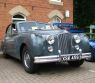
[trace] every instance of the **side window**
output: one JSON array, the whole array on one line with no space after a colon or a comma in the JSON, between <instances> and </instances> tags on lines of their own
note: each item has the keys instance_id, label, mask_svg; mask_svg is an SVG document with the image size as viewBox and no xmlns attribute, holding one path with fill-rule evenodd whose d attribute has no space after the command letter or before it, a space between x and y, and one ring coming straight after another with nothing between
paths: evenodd
<instances>
[{"instance_id":1,"label":"side window","mask_svg":"<svg viewBox=\"0 0 95 83\"><path fill-rule=\"evenodd\" d=\"M27 22L23 23L20 23L19 26L21 31L23 32L30 31L38 29L35 22Z\"/></svg>"},{"instance_id":2,"label":"side window","mask_svg":"<svg viewBox=\"0 0 95 83\"><path fill-rule=\"evenodd\" d=\"M12 30L11 29L11 25L9 25L6 31L6 35L9 36L11 35Z\"/></svg>"}]
</instances>

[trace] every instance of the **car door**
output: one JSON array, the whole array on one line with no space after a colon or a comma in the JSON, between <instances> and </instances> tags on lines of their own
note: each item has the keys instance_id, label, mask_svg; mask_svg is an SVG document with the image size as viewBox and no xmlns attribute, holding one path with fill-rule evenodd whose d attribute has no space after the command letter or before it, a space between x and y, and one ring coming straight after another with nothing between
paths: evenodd
<instances>
[{"instance_id":1,"label":"car door","mask_svg":"<svg viewBox=\"0 0 95 83\"><path fill-rule=\"evenodd\" d=\"M16 40L17 36L17 29L15 24L11 24L8 28L6 32L5 42L6 46L6 50L8 54L14 57L16 57L16 52L17 48L16 50L17 38Z\"/></svg>"},{"instance_id":2,"label":"car door","mask_svg":"<svg viewBox=\"0 0 95 83\"><path fill-rule=\"evenodd\" d=\"M11 47L9 43L10 42L10 38L12 33L11 27L11 23L7 28L6 30L6 34L4 40L4 48L7 54L10 54L11 52L11 48L10 50Z\"/></svg>"}]
</instances>

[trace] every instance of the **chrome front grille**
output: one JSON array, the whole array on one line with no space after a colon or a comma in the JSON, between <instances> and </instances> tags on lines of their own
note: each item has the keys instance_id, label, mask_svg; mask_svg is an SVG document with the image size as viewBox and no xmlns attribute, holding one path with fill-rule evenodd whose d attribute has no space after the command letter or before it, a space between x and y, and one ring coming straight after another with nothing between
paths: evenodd
<instances>
[{"instance_id":1,"label":"chrome front grille","mask_svg":"<svg viewBox=\"0 0 95 83\"><path fill-rule=\"evenodd\" d=\"M69 33L62 33L64 34L59 34L58 37L58 49L61 50L61 54L69 54L70 52L70 54L74 52L72 46L73 48L73 42L72 35Z\"/></svg>"}]
</instances>

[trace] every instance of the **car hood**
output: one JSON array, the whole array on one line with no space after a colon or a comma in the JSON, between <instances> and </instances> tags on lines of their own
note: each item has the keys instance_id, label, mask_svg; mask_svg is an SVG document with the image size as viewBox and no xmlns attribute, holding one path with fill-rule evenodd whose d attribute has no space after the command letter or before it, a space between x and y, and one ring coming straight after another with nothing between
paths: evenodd
<instances>
[{"instance_id":1,"label":"car hood","mask_svg":"<svg viewBox=\"0 0 95 83\"><path fill-rule=\"evenodd\" d=\"M38 31L33 31L30 33L34 34L32 33L36 34L41 35L55 35L65 33L70 33L68 31L64 30L47 30L49 31L43 30L36 30Z\"/></svg>"}]
</instances>

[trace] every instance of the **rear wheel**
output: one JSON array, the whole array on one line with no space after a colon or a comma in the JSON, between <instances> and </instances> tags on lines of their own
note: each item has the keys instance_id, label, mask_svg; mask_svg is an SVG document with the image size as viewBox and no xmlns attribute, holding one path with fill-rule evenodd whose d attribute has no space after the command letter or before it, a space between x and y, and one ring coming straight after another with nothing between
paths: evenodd
<instances>
[{"instance_id":1,"label":"rear wheel","mask_svg":"<svg viewBox=\"0 0 95 83\"><path fill-rule=\"evenodd\" d=\"M30 53L30 52L26 46L24 46L22 53L22 59L24 68L26 72L30 73L30 74L35 72L36 68L36 64L34 64L34 61Z\"/></svg>"},{"instance_id":2,"label":"rear wheel","mask_svg":"<svg viewBox=\"0 0 95 83\"><path fill-rule=\"evenodd\" d=\"M78 60L74 61L68 61L69 65L70 65L74 67L80 67L84 62L84 60Z\"/></svg>"}]
</instances>

